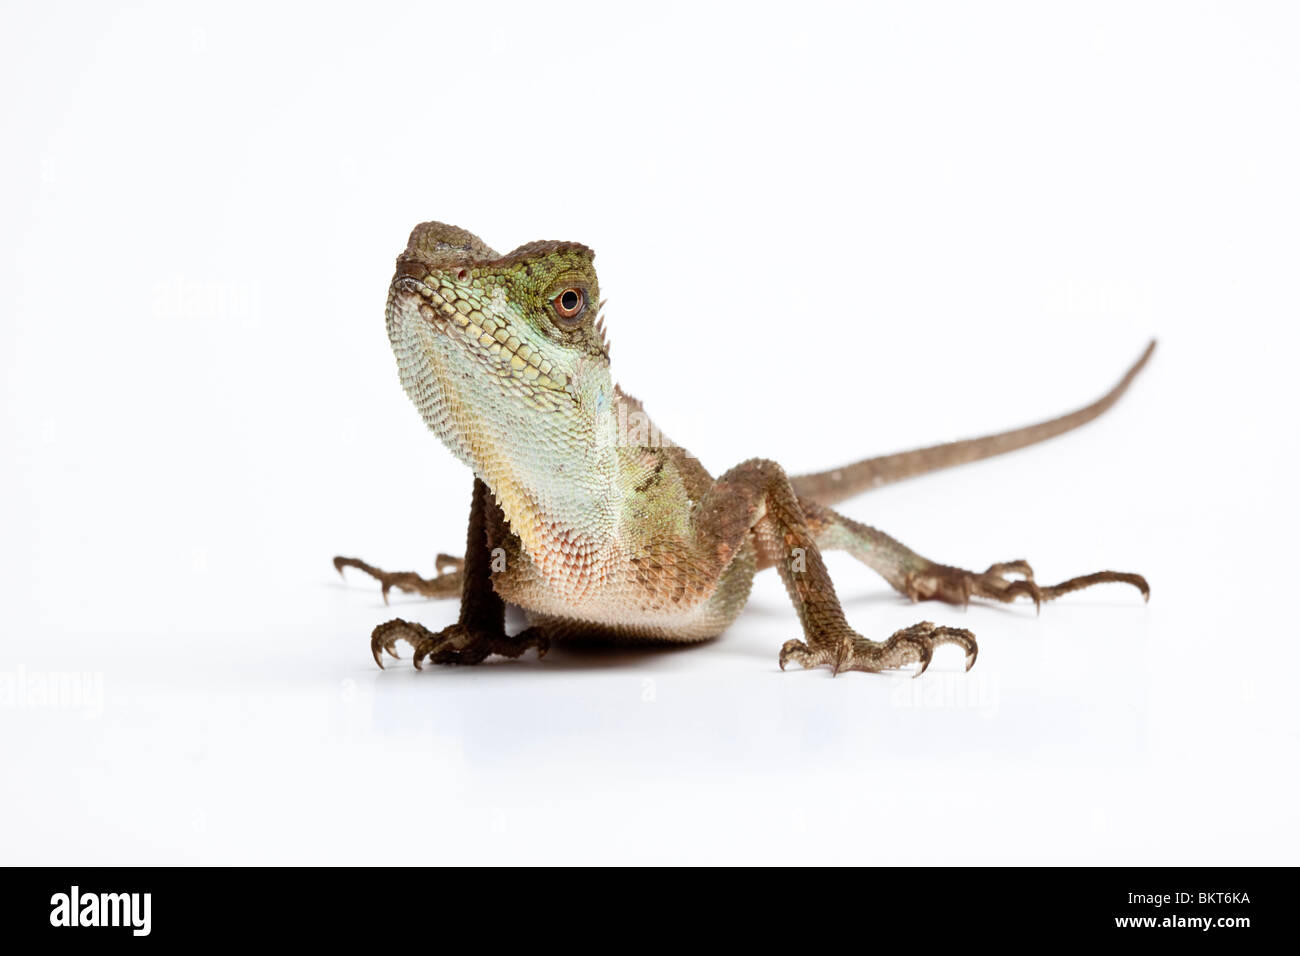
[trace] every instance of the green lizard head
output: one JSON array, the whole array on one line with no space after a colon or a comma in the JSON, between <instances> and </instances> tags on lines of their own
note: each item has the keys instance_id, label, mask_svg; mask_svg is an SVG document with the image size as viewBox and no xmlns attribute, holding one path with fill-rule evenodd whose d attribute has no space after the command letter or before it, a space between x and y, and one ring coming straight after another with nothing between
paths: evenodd
<instances>
[{"instance_id":1,"label":"green lizard head","mask_svg":"<svg viewBox=\"0 0 1300 956\"><path fill-rule=\"evenodd\" d=\"M530 516L591 510L591 483L609 481L615 423L608 350L597 314L600 302L592 250L575 242L531 242L502 257L466 230L435 222L417 225L397 263L387 305L387 326L403 386L431 430L492 489L513 525Z\"/></svg>"}]
</instances>

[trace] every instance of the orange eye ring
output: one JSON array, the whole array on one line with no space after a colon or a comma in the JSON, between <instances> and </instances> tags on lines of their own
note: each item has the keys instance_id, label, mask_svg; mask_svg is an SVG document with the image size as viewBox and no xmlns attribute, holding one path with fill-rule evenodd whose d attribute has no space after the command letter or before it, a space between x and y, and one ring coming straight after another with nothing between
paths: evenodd
<instances>
[{"instance_id":1,"label":"orange eye ring","mask_svg":"<svg viewBox=\"0 0 1300 956\"><path fill-rule=\"evenodd\" d=\"M583 290L578 288L569 288L562 291L552 299L552 304L557 314L561 319L571 321L577 318L584 311L586 304L586 297Z\"/></svg>"}]
</instances>

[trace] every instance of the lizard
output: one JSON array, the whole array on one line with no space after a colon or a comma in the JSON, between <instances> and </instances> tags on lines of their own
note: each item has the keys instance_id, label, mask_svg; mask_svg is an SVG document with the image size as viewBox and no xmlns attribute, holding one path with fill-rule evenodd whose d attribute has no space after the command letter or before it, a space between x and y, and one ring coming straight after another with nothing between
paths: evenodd
<instances>
[{"instance_id":1,"label":"lizard","mask_svg":"<svg viewBox=\"0 0 1300 956\"><path fill-rule=\"evenodd\" d=\"M457 621L437 631L399 618L377 625L369 641L377 665L404 640L414 648L414 664L477 664L494 654L515 659L531 649L543 657L554 640L576 639L668 644L703 641L720 636L743 610L758 570L777 568L803 631L780 648L778 665L876 672L912 666L919 677L941 645L958 646L969 671L979 651L969 629L920 622L877 641L860 634L849 625L822 556L827 550L846 550L909 599L965 605L973 598L1040 603L1108 581L1131 585L1149 600L1149 585L1139 574L1104 570L1043 586L1026 560L997 562L981 573L931 561L887 534L841 514L830 506L879 485L1032 445L1090 422L1114 405L1152 356L1155 340L1105 396L1069 414L1010 431L867 459L831 471L791 477L776 461L754 457L714 478L693 455L667 438L647 416L641 403L614 383L593 250L577 242L535 241L502 256L466 230L436 221L415 226L389 286L385 322L403 388L427 426L474 475L464 557L438 554L434 576L385 571L356 558L334 557L335 569L356 568L378 580L386 604L391 588L431 598L461 598ZM506 603L523 608L528 626L514 635L505 632Z\"/></svg>"}]
</instances>

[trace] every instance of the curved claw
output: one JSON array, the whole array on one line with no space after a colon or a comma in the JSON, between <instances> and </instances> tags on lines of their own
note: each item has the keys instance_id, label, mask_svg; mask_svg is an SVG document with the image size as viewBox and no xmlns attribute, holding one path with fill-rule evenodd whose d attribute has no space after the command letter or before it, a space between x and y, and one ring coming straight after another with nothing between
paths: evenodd
<instances>
[{"instance_id":1,"label":"curved claw","mask_svg":"<svg viewBox=\"0 0 1300 956\"><path fill-rule=\"evenodd\" d=\"M909 634L905 634L898 638L897 643L910 645L916 648L918 668L913 674L913 679L920 677L929 667L933 658L933 643L927 631L924 636ZM893 638L885 644L886 648L895 642ZM928 625L931 629L934 625Z\"/></svg>"},{"instance_id":2,"label":"curved claw","mask_svg":"<svg viewBox=\"0 0 1300 956\"><path fill-rule=\"evenodd\" d=\"M1043 598L1041 588L1030 578L1025 579L1017 579L1005 582L1004 592L1012 601L1017 594L1026 594L1035 604L1036 614L1041 614L1041 605Z\"/></svg>"},{"instance_id":3,"label":"curved claw","mask_svg":"<svg viewBox=\"0 0 1300 956\"><path fill-rule=\"evenodd\" d=\"M831 663L831 677L837 676L844 665L851 659L853 647L851 638L846 637L840 641L833 660Z\"/></svg>"},{"instance_id":4,"label":"curved claw","mask_svg":"<svg viewBox=\"0 0 1300 956\"><path fill-rule=\"evenodd\" d=\"M1034 578L1034 571L1028 562L1023 559L1017 559L1011 561L995 563L986 570L985 575L1001 576L1010 573L1019 574L1031 582Z\"/></svg>"},{"instance_id":5,"label":"curved claw","mask_svg":"<svg viewBox=\"0 0 1300 956\"><path fill-rule=\"evenodd\" d=\"M376 663L380 668L384 668L381 651L385 651L395 659L400 659L396 649L396 643L400 639L416 645L424 629L401 619L394 619L374 627L371 636L371 651Z\"/></svg>"},{"instance_id":6,"label":"curved claw","mask_svg":"<svg viewBox=\"0 0 1300 956\"><path fill-rule=\"evenodd\" d=\"M426 658L432 657L435 647L432 642L426 641L421 641L415 650L413 658L414 667L418 670L423 670L423 663Z\"/></svg>"},{"instance_id":7,"label":"curved claw","mask_svg":"<svg viewBox=\"0 0 1300 956\"><path fill-rule=\"evenodd\" d=\"M792 639L783 644L778 660L780 670L785 671L788 660L795 659L803 666L807 668L807 661L811 651L807 644L797 639Z\"/></svg>"},{"instance_id":8,"label":"curved claw","mask_svg":"<svg viewBox=\"0 0 1300 956\"><path fill-rule=\"evenodd\" d=\"M497 648L495 652L507 656L516 657L522 655L526 649L535 648L539 659L544 658L550 648L550 638L544 627L533 625L528 627L507 639L505 646Z\"/></svg>"},{"instance_id":9,"label":"curved claw","mask_svg":"<svg viewBox=\"0 0 1300 956\"><path fill-rule=\"evenodd\" d=\"M372 632L371 643L372 654L377 665L382 669L384 668L381 651L386 652L395 659L401 659L395 648L396 638L388 635L387 630L387 625L380 625Z\"/></svg>"}]
</instances>

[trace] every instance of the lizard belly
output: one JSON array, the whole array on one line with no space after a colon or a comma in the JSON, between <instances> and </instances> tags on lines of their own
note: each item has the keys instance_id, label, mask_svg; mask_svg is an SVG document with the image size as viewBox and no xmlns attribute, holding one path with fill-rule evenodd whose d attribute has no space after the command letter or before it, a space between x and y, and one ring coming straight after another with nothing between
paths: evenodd
<instances>
[{"instance_id":1,"label":"lizard belly","mask_svg":"<svg viewBox=\"0 0 1300 956\"><path fill-rule=\"evenodd\" d=\"M708 581L683 549L668 548L635 556L619 556L598 585L590 588L579 599L555 590L522 549L507 559L507 569L493 575L494 589L505 600L524 609L531 623L545 626L550 636L557 638L587 638L626 642L696 642L718 636L737 616L747 600L757 565L756 545L750 539L722 573Z\"/></svg>"}]
</instances>

